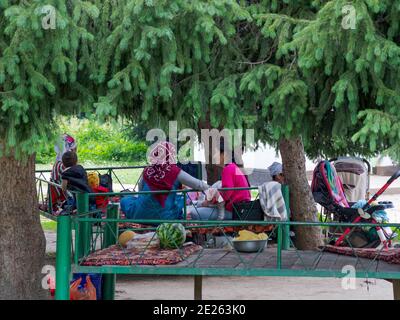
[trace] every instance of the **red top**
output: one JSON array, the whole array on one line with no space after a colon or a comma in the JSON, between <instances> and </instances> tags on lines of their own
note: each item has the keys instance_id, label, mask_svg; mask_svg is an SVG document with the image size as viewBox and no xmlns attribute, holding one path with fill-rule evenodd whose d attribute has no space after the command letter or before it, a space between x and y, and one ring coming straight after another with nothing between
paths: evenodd
<instances>
[{"instance_id":1,"label":"red top","mask_svg":"<svg viewBox=\"0 0 400 320\"><path fill-rule=\"evenodd\" d=\"M225 166L222 172L222 188L238 188L249 187L248 181L243 173L240 169L234 162ZM226 191L220 192L225 201L225 209L231 212L233 208L232 204L238 202L251 201L251 195L249 190L240 190L236 191L234 190L232 191Z\"/></svg>"},{"instance_id":2,"label":"red top","mask_svg":"<svg viewBox=\"0 0 400 320\"><path fill-rule=\"evenodd\" d=\"M102 209L106 208L109 202L108 199L108 197L104 196L96 196L95 198L96 206L98 209ZM93 193L102 193L109 192L108 188L101 186L97 186L99 187L92 188Z\"/></svg>"}]
</instances>

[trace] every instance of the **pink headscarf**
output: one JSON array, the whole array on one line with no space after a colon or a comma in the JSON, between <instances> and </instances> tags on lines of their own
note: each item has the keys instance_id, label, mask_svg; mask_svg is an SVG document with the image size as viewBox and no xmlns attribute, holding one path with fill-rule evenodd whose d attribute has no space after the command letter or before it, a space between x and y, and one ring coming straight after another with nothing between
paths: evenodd
<instances>
[{"instance_id":1,"label":"pink headscarf","mask_svg":"<svg viewBox=\"0 0 400 320\"><path fill-rule=\"evenodd\" d=\"M56 160L61 162L63 154L69 151L73 150L77 148L77 144L74 138L71 136L67 134L64 134L61 139L55 146L55 150L57 154L56 159Z\"/></svg>"},{"instance_id":2,"label":"pink headscarf","mask_svg":"<svg viewBox=\"0 0 400 320\"><path fill-rule=\"evenodd\" d=\"M181 169L176 164L176 150L173 144L164 141L157 144L151 151L149 157L149 161L151 165L145 168L143 174L143 179L149 186L152 191L167 190L171 190ZM164 208L168 194L159 194L154 196Z\"/></svg>"}]
</instances>

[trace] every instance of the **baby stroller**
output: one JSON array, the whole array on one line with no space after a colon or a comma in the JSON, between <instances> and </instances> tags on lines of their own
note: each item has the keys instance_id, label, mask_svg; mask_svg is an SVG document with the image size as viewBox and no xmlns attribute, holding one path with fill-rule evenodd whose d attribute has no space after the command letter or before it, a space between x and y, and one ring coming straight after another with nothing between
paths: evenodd
<instances>
[{"instance_id":1,"label":"baby stroller","mask_svg":"<svg viewBox=\"0 0 400 320\"><path fill-rule=\"evenodd\" d=\"M341 179L337 173L335 168L331 162L326 160L318 163L314 170L312 184L312 190L315 201L334 215L334 220L341 222L347 222L357 223L361 222L370 223L377 223L376 219L373 217L375 212L381 211L389 208L393 208L392 202L380 202L376 205L372 205L377 199L389 186L393 182L400 176L400 171L396 172L378 192L373 196L360 208L353 208L354 203L348 201L345 195L345 191ZM348 227L333 244L340 247L346 239L352 246L363 247L376 247L381 244L386 248L391 245L391 241L396 235L378 226L375 229L379 239L373 243L368 243L368 239L363 233L361 229ZM356 241L363 237L362 241Z\"/></svg>"},{"instance_id":2,"label":"baby stroller","mask_svg":"<svg viewBox=\"0 0 400 320\"><path fill-rule=\"evenodd\" d=\"M371 168L370 163L366 159L351 157L337 157L329 160L335 168L337 174L341 180L344 194L348 202L352 202L354 203L361 199L368 199L369 197L370 178ZM322 209L321 222L327 222L328 218L332 218L333 213L323 207Z\"/></svg>"}]
</instances>

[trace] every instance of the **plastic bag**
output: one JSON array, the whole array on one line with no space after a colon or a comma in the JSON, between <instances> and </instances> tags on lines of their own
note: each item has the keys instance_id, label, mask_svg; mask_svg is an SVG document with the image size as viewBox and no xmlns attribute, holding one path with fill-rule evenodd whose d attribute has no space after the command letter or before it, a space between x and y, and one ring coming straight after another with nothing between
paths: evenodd
<instances>
[{"instance_id":1,"label":"plastic bag","mask_svg":"<svg viewBox=\"0 0 400 320\"><path fill-rule=\"evenodd\" d=\"M96 289L91 280L89 275L87 276L86 277L86 282L83 288L81 289L79 288L81 281L82 283L82 279L81 277L73 282L70 287L70 300L96 300L97 298L96 293Z\"/></svg>"}]
</instances>

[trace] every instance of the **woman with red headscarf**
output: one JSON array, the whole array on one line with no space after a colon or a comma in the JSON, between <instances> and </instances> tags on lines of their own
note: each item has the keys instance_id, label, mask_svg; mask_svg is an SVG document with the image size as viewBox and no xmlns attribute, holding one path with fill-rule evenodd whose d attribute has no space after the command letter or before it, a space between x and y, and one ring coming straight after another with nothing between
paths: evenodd
<instances>
[{"instance_id":1,"label":"woman with red headscarf","mask_svg":"<svg viewBox=\"0 0 400 320\"><path fill-rule=\"evenodd\" d=\"M205 190L209 187L206 183L191 176L179 168L176 164L176 151L174 145L168 142L164 141L157 144L151 151L149 157L150 165L145 168L143 172L142 191L168 191L180 189L182 184L197 190ZM121 209L129 219L181 219L183 215L182 211L184 203L181 195L174 193L153 194L134 196L129 196L121 198Z\"/></svg>"},{"instance_id":2,"label":"woman with red headscarf","mask_svg":"<svg viewBox=\"0 0 400 320\"><path fill-rule=\"evenodd\" d=\"M62 157L67 151L77 152L77 144L74 138L68 134L64 134L55 146L55 150L57 155L55 164L53 166L50 179L51 182L61 185L62 181L62 173L64 172L65 168L62 161ZM62 189L54 186L50 186L50 190L51 202L53 211L56 211L59 207L66 199L66 198Z\"/></svg>"}]
</instances>

